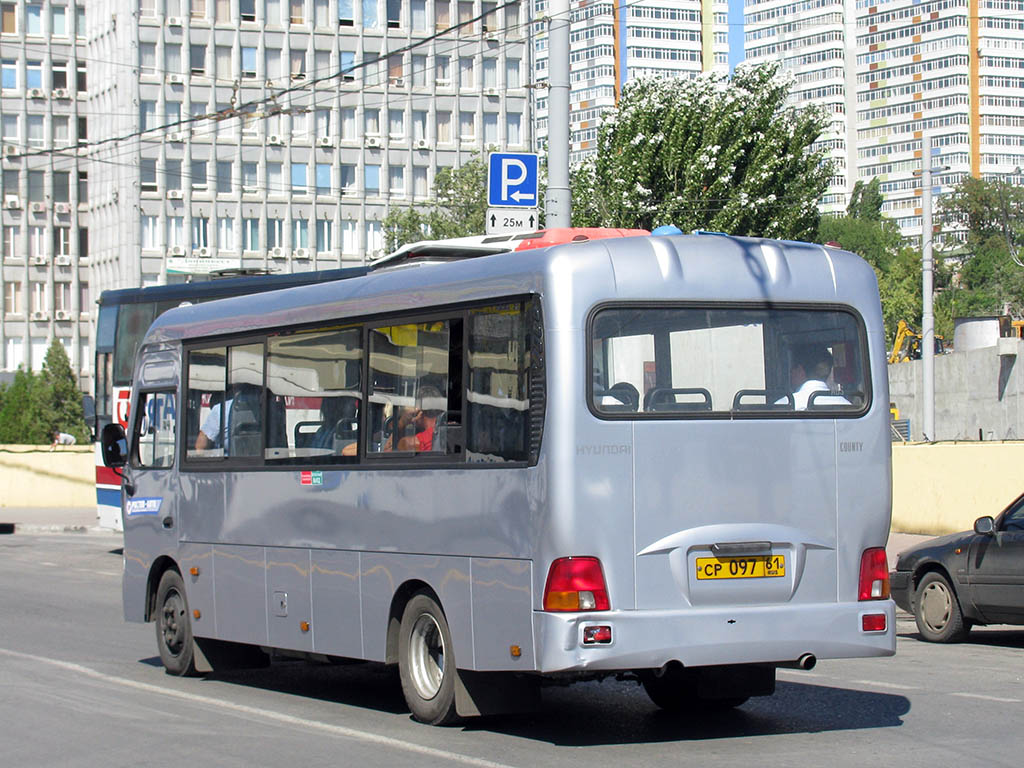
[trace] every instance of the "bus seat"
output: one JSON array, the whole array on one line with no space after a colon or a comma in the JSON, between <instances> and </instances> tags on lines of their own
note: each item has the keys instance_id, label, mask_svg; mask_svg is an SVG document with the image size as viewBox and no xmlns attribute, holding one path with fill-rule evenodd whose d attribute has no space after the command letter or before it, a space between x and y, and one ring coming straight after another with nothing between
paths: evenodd
<instances>
[{"instance_id":1,"label":"bus seat","mask_svg":"<svg viewBox=\"0 0 1024 768\"><path fill-rule=\"evenodd\" d=\"M705 388L700 387L686 388L669 388L657 387L648 390L644 398L644 410L652 412L699 412L712 410L711 393ZM691 397L697 399L678 400L676 396Z\"/></svg>"},{"instance_id":2,"label":"bus seat","mask_svg":"<svg viewBox=\"0 0 1024 768\"><path fill-rule=\"evenodd\" d=\"M735 393L732 406L732 411L764 411L793 410L795 406L795 401L792 393L782 391L774 392L764 389L741 389Z\"/></svg>"},{"instance_id":3,"label":"bus seat","mask_svg":"<svg viewBox=\"0 0 1024 768\"><path fill-rule=\"evenodd\" d=\"M235 457L256 456L260 453L262 436L260 388L250 384L241 384L236 387L232 395L233 400L229 415L227 455Z\"/></svg>"},{"instance_id":4,"label":"bus seat","mask_svg":"<svg viewBox=\"0 0 1024 768\"><path fill-rule=\"evenodd\" d=\"M636 412L639 405L639 393L635 386L628 382L619 382L606 390L595 390L594 396L598 409L605 412ZM616 402L604 402L610 398Z\"/></svg>"}]
</instances>

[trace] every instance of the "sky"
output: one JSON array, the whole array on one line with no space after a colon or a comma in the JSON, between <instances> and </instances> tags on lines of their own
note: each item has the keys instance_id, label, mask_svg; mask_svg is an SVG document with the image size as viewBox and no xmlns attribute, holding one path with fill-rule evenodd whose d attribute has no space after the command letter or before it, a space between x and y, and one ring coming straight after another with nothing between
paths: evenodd
<instances>
[{"instance_id":1,"label":"sky","mask_svg":"<svg viewBox=\"0 0 1024 768\"><path fill-rule=\"evenodd\" d=\"M730 52L729 56L730 74L737 64L744 59L743 33L743 12L744 4L743 0L729 0L729 46Z\"/></svg>"}]
</instances>

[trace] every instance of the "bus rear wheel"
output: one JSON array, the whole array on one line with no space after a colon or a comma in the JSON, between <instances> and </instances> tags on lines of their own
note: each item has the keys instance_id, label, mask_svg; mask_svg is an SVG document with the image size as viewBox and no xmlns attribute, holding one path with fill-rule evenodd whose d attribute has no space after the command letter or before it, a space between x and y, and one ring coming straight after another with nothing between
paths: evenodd
<instances>
[{"instance_id":1,"label":"bus rear wheel","mask_svg":"<svg viewBox=\"0 0 1024 768\"><path fill-rule=\"evenodd\" d=\"M455 684L456 670L450 631L442 609L428 592L418 592L407 604L402 616L399 641L399 671L404 697L415 719L427 724L438 725L450 724L458 720L455 705Z\"/></svg>"},{"instance_id":2,"label":"bus rear wheel","mask_svg":"<svg viewBox=\"0 0 1024 768\"><path fill-rule=\"evenodd\" d=\"M156 597L156 614L155 619L157 643L161 660L167 673L176 676L193 676L197 674L195 666L193 640L187 601L182 577L175 570L168 570L161 576Z\"/></svg>"}]
</instances>

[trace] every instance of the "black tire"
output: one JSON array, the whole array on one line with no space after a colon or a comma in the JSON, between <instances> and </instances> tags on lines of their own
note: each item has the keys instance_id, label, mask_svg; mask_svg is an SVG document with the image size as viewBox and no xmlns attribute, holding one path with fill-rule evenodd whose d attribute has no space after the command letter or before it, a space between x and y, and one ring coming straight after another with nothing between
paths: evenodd
<instances>
[{"instance_id":1,"label":"black tire","mask_svg":"<svg viewBox=\"0 0 1024 768\"><path fill-rule=\"evenodd\" d=\"M697 715L721 712L741 706L750 698L748 696L712 699L699 697L693 689L693 681L678 670L673 669L660 676L650 671L646 671L639 676L645 691L654 704L667 711Z\"/></svg>"},{"instance_id":2,"label":"black tire","mask_svg":"<svg viewBox=\"0 0 1024 768\"><path fill-rule=\"evenodd\" d=\"M447 725L459 720L455 706L455 686L456 670L451 635L443 611L429 592L418 592L406 605L402 616L399 640L399 671L403 695L415 719L431 725Z\"/></svg>"},{"instance_id":3,"label":"black tire","mask_svg":"<svg viewBox=\"0 0 1024 768\"><path fill-rule=\"evenodd\" d=\"M194 646L188 605L183 581L179 573L173 570L167 570L161 577L156 596L155 620L157 644L161 660L168 674L178 676L196 676Z\"/></svg>"},{"instance_id":4,"label":"black tire","mask_svg":"<svg viewBox=\"0 0 1024 768\"><path fill-rule=\"evenodd\" d=\"M971 626L964 621L956 592L944 575L933 570L923 577L916 591L914 603L914 615L919 632L924 639L931 642L952 643L964 640L969 632Z\"/></svg>"}]
</instances>

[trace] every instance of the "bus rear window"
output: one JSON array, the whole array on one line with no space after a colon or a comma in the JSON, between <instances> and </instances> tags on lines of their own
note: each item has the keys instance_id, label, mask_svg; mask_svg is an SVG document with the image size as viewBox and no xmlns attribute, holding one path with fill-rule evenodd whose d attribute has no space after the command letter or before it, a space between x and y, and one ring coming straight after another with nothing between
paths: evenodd
<instances>
[{"instance_id":1,"label":"bus rear window","mask_svg":"<svg viewBox=\"0 0 1024 768\"><path fill-rule=\"evenodd\" d=\"M597 311L591 323L590 354L592 365L591 407L596 413L611 417L686 418L727 414L731 416L798 415L854 416L864 412L870 399L866 360L866 343L862 324L855 314L846 310L739 306L614 306Z\"/></svg>"}]
</instances>

